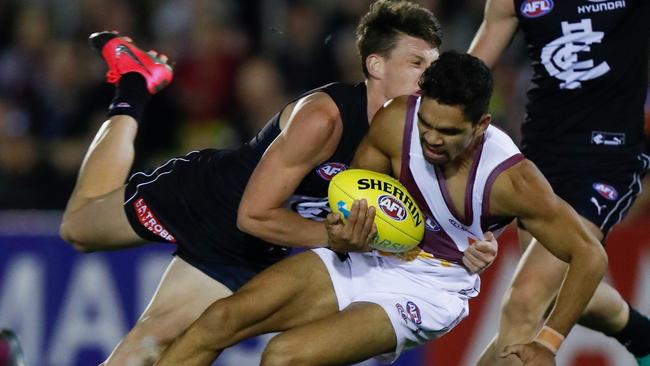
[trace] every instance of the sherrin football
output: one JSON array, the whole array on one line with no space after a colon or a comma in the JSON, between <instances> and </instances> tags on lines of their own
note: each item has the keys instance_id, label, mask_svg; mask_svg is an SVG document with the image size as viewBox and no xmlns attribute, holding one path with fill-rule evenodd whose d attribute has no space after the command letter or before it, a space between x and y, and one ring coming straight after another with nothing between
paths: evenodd
<instances>
[{"instance_id":1,"label":"sherrin football","mask_svg":"<svg viewBox=\"0 0 650 366\"><path fill-rule=\"evenodd\" d=\"M424 218L419 208L404 186L396 179L387 175L363 169L349 169L341 172L334 176L329 185L328 194L329 203L332 211L340 213L344 220L348 217L354 200L366 199L369 206L374 206L376 214L375 221L378 233L370 247L387 252L406 252L420 244L424 234Z\"/></svg>"}]
</instances>

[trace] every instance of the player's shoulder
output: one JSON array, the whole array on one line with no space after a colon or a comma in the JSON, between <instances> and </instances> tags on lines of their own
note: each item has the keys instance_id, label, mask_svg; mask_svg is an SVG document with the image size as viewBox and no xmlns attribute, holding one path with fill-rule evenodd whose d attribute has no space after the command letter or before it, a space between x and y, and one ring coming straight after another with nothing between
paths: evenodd
<instances>
[{"instance_id":1,"label":"player's shoulder","mask_svg":"<svg viewBox=\"0 0 650 366\"><path fill-rule=\"evenodd\" d=\"M357 92L361 92L366 91L365 84L361 83L356 84L352 84L341 82L333 82L319 87L312 90L312 92L322 91L328 94L336 95L340 94L344 97L354 96L356 94L360 94Z\"/></svg>"},{"instance_id":2,"label":"player's shoulder","mask_svg":"<svg viewBox=\"0 0 650 366\"><path fill-rule=\"evenodd\" d=\"M534 163L527 159L523 158L502 171L496 178L494 185L497 188L507 193L518 193L526 190L531 183L538 183L540 178L544 179L541 173Z\"/></svg>"},{"instance_id":3,"label":"player's shoulder","mask_svg":"<svg viewBox=\"0 0 650 366\"><path fill-rule=\"evenodd\" d=\"M389 156L396 156L401 150L401 144L404 132L408 99L408 96L404 96L393 99L385 103L378 111L373 118L368 135L371 142L382 150Z\"/></svg>"},{"instance_id":4,"label":"player's shoulder","mask_svg":"<svg viewBox=\"0 0 650 366\"><path fill-rule=\"evenodd\" d=\"M303 144L308 141L312 145L317 146L325 144L331 141L338 140L343 130L341 115L337 106L331 98L325 93L317 91L315 92L306 94L289 104L282 110L280 118L279 127L284 140L297 144Z\"/></svg>"},{"instance_id":5,"label":"player's shoulder","mask_svg":"<svg viewBox=\"0 0 650 366\"><path fill-rule=\"evenodd\" d=\"M406 96L402 96L394 98L388 101L384 104L384 108L390 110L400 110L398 109L404 110L406 109L409 101L413 98L417 98L417 96L413 95L404 95Z\"/></svg>"},{"instance_id":6,"label":"player's shoulder","mask_svg":"<svg viewBox=\"0 0 650 366\"><path fill-rule=\"evenodd\" d=\"M499 174L496 178L492 187L490 197L490 206L495 208L496 213L515 216L527 210L531 207L543 205L550 205L555 197L549 184L534 163L527 159L522 159Z\"/></svg>"},{"instance_id":7,"label":"player's shoulder","mask_svg":"<svg viewBox=\"0 0 650 366\"><path fill-rule=\"evenodd\" d=\"M297 100L300 102L309 102L324 112L328 112L333 115L341 115L340 107L345 109L349 104L358 104L360 98L366 98L365 85L361 83L355 85L338 82L333 82L307 92Z\"/></svg>"},{"instance_id":8,"label":"player's shoulder","mask_svg":"<svg viewBox=\"0 0 650 366\"><path fill-rule=\"evenodd\" d=\"M339 128L341 124L341 114L337 105L331 97L327 93L320 91L315 92L304 95L288 106L283 112L283 119L281 122L281 129L285 129L286 126L293 130L300 129L309 129L315 132L329 130Z\"/></svg>"},{"instance_id":9,"label":"player's shoulder","mask_svg":"<svg viewBox=\"0 0 650 366\"><path fill-rule=\"evenodd\" d=\"M388 101L380 108L374 117L372 123L374 125L378 126L374 128L383 127L381 128L391 127L393 128L403 126L410 96L401 96L396 98L395 98Z\"/></svg>"},{"instance_id":10,"label":"player's shoulder","mask_svg":"<svg viewBox=\"0 0 650 366\"><path fill-rule=\"evenodd\" d=\"M335 102L331 96L327 93L323 91L317 90L298 99L298 105L303 106L308 106L311 108L325 112L340 114L338 108Z\"/></svg>"}]
</instances>

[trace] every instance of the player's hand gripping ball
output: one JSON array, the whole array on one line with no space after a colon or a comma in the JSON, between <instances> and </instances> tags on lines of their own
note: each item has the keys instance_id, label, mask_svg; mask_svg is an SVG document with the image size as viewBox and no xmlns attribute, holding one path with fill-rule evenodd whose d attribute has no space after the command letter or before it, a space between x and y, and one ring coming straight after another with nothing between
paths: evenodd
<instances>
[{"instance_id":1,"label":"player's hand gripping ball","mask_svg":"<svg viewBox=\"0 0 650 366\"><path fill-rule=\"evenodd\" d=\"M354 200L366 199L369 207L374 206L376 210L375 223L378 233L370 247L387 252L407 252L421 243L424 233L424 217L416 203L403 185L397 180L387 175L367 170L357 169L351 169L340 172L331 180L328 191L329 202L332 212L340 213L344 221L348 216Z\"/></svg>"}]
</instances>

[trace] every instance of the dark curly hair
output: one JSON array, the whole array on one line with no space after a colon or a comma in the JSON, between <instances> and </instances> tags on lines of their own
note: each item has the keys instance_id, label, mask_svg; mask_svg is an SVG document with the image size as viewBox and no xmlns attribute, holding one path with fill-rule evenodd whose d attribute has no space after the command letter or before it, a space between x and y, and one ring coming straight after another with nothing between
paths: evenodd
<instances>
[{"instance_id":1,"label":"dark curly hair","mask_svg":"<svg viewBox=\"0 0 650 366\"><path fill-rule=\"evenodd\" d=\"M377 0L371 5L369 10L363 17L357 27L356 32L357 48L361 58L364 75L369 76L365 61L368 56L374 53L387 57L395 47L400 33L422 39L434 47L438 47L441 43L442 34L440 24L434 15L428 10L416 4L402 0Z\"/></svg>"},{"instance_id":2,"label":"dark curly hair","mask_svg":"<svg viewBox=\"0 0 650 366\"><path fill-rule=\"evenodd\" d=\"M425 70L419 82L422 95L433 99L444 105L461 106L465 117L474 124L479 122L481 116L487 112L489 103L493 90L493 79L489 68L479 59L471 55L452 51L444 52L444 53Z\"/></svg>"}]
</instances>

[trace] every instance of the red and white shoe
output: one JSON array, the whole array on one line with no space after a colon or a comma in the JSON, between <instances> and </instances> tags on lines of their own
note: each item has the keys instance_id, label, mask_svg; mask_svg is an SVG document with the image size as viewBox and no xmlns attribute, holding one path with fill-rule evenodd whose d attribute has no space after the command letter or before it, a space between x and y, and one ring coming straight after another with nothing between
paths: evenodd
<instances>
[{"instance_id":1,"label":"red and white shoe","mask_svg":"<svg viewBox=\"0 0 650 366\"><path fill-rule=\"evenodd\" d=\"M128 38L121 36L117 33L104 31L90 34L89 41L92 47L99 52L109 68L106 74L106 79L108 83L116 85L119 81L122 75L133 72L139 73L145 78L148 90L150 94L154 94L160 91L172 81L173 75L173 71L171 67L154 53L148 53L135 46Z\"/></svg>"},{"instance_id":2,"label":"red and white shoe","mask_svg":"<svg viewBox=\"0 0 650 366\"><path fill-rule=\"evenodd\" d=\"M24 355L21 348L17 338L15 334L11 331L7 329L0 329L0 365L7 366L25 366L25 362Z\"/></svg>"}]
</instances>

